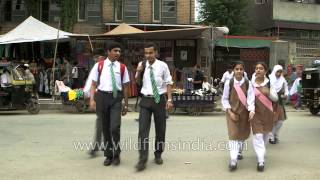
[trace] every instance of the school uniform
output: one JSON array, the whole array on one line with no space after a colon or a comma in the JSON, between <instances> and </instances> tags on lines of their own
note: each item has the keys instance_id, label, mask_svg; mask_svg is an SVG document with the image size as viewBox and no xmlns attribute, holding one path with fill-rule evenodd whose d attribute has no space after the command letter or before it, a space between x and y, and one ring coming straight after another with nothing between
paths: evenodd
<instances>
[{"instance_id":1,"label":"school uniform","mask_svg":"<svg viewBox=\"0 0 320 180\"><path fill-rule=\"evenodd\" d=\"M251 125L253 133L253 144L258 160L259 165L264 166L266 150L265 143L267 142L268 134L272 131L273 127L273 108L272 103L273 101L277 101L278 97L276 92L275 91L272 87L269 88L269 79L265 78L263 84L262 82L259 86L256 82L253 82L253 84L255 95L255 114L253 120L251 120ZM267 88L271 90L270 91L269 97L261 93L262 88Z\"/></svg>"},{"instance_id":2,"label":"school uniform","mask_svg":"<svg viewBox=\"0 0 320 180\"><path fill-rule=\"evenodd\" d=\"M149 134L151 122L151 118L152 114L154 115L155 131L156 135L155 140L155 158L160 157L164 150L165 137L166 127L166 99L165 95L167 92L167 85L171 85L173 84L169 69L166 63L156 59L152 66L147 60L146 64L145 69L143 76L143 82L141 90L142 97L140 102L139 127L139 132L138 136L139 142L139 163L145 164L148 158L149 142Z\"/></svg>"},{"instance_id":3,"label":"school uniform","mask_svg":"<svg viewBox=\"0 0 320 180\"><path fill-rule=\"evenodd\" d=\"M244 141L247 140L250 135L251 129L249 121L249 112L255 112L255 96L253 90L252 83L243 78L239 81L234 78L233 79L227 80L225 84L222 99L222 103L224 110L229 109L238 116L236 120L232 120L229 113L226 113L227 125L228 129L229 141L230 155L231 163L236 163L239 155L241 155L242 150ZM232 88L230 91L230 87Z\"/></svg>"},{"instance_id":4,"label":"school uniform","mask_svg":"<svg viewBox=\"0 0 320 180\"><path fill-rule=\"evenodd\" d=\"M278 95L278 100L277 102L273 104L274 114L274 126L272 131L269 135L269 143L274 144L278 143L279 132L283 124L283 123L287 118L285 109L284 104L285 99L282 98L283 95L288 96L289 95L288 84L284 77L281 75L278 79L276 76L276 72L280 70L283 70L282 66L278 65L276 65L273 69L273 70L270 76L270 83L273 88L274 88Z\"/></svg>"},{"instance_id":5,"label":"school uniform","mask_svg":"<svg viewBox=\"0 0 320 180\"><path fill-rule=\"evenodd\" d=\"M120 136L121 116L122 108L123 90L122 86L130 81L128 71L126 66L124 72L122 79L120 67L121 65L118 61L112 62L107 58L104 62L103 69L101 70L100 79L99 78L99 71L98 69L99 63L95 64L92 70L92 75L91 77L94 82L99 82L97 87L97 91L95 96L96 106L96 110L97 118L102 120L102 126L104 141L104 155L107 159L111 160L114 158L119 158L121 151L119 141L120 143Z\"/></svg>"}]
</instances>

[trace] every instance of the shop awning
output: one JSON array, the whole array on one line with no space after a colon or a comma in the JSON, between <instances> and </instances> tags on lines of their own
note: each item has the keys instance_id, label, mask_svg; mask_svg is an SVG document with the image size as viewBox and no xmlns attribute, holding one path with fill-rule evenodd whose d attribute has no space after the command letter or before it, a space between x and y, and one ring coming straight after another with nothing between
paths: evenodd
<instances>
[{"instance_id":1,"label":"shop awning","mask_svg":"<svg viewBox=\"0 0 320 180\"><path fill-rule=\"evenodd\" d=\"M58 29L52 27L38 20L31 16L24 21L15 28L7 33L1 36L0 39L0 44L9 44L16 43L29 42L44 41L48 41L58 39L66 39L70 37L68 36L73 34L64 31L59 30L59 35L57 38Z\"/></svg>"},{"instance_id":2,"label":"shop awning","mask_svg":"<svg viewBox=\"0 0 320 180\"><path fill-rule=\"evenodd\" d=\"M226 47L245 48L270 48L273 40L273 38L265 37L258 37L232 36L225 36L225 37L219 40L215 43L215 46Z\"/></svg>"},{"instance_id":3,"label":"shop awning","mask_svg":"<svg viewBox=\"0 0 320 180\"><path fill-rule=\"evenodd\" d=\"M116 36L128 34L141 33L145 32L144 31L137 28L131 26L125 23L123 23L121 24L112 30L104 34L101 35L114 36Z\"/></svg>"},{"instance_id":4,"label":"shop awning","mask_svg":"<svg viewBox=\"0 0 320 180\"><path fill-rule=\"evenodd\" d=\"M165 40L182 39L196 39L200 37L201 37L203 31L210 28L208 27L198 27L196 28L191 28L177 29L163 30L149 31L131 32L127 31L127 33L115 34L108 34L108 33L90 36L90 38L95 39L104 39L117 37L122 38L143 39L150 39L154 40L161 39ZM81 36L70 36L72 37L81 38Z\"/></svg>"}]
</instances>

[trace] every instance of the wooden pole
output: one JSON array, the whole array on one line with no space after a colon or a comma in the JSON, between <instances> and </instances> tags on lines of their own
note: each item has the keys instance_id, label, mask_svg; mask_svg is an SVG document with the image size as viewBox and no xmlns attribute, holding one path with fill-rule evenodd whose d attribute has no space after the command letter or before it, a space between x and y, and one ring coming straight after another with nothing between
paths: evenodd
<instances>
[{"instance_id":1,"label":"wooden pole","mask_svg":"<svg viewBox=\"0 0 320 180\"><path fill-rule=\"evenodd\" d=\"M55 67L57 52L58 45L59 41L60 25L60 21L59 19L58 28L57 37L55 45L54 57L53 61L52 72L52 77L51 81L52 93L53 102L55 102Z\"/></svg>"}]
</instances>

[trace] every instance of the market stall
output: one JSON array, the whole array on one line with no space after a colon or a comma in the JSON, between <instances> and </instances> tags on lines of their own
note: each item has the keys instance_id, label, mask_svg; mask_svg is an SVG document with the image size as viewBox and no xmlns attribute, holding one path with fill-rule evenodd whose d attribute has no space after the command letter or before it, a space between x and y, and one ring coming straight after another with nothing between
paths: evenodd
<instances>
[{"instance_id":1,"label":"market stall","mask_svg":"<svg viewBox=\"0 0 320 180\"><path fill-rule=\"evenodd\" d=\"M174 110L173 113L175 113L177 109L181 109L186 112L190 115L198 116L199 115L203 112L211 112L215 110L216 104L215 97L217 93L216 88L215 90L212 86L208 89L202 89L195 91L191 91L187 89L174 89L172 93L173 102L174 106Z\"/></svg>"}]
</instances>

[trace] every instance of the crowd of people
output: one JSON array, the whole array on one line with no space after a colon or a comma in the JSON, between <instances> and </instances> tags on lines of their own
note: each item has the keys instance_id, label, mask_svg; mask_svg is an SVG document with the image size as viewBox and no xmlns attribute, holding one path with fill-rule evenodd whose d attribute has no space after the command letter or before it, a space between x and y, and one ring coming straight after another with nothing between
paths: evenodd
<instances>
[{"instance_id":1,"label":"crowd of people","mask_svg":"<svg viewBox=\"0 0 320 180\"><path fill-rule=\"evenodd\" d=\"M263 172L265 167L266 143L277 144L280 142L279 137L279 132L285 121L288 118L285 109L285 105L289 96L299 96L299 82L301 79L301 72L294 73L296 76L289 92L289 84L284 76L284 68L280 65L274 66L270 74L267 73L269 69L264 62L258 62L255 66L255 71L250 81L245 71L245 67L243 62L234 62L222 80L224 84L223 94L221 98L223 108L226 113L227 126L229 138L230 159L229 166L230 171L234 171L237 169L239 162L243 157L242 150L245 142L249 137L252 132L253 136L253 149L255 150L257 158L257 171ZM96 123L95 144L95 148L90 151L90 156L95 157L102 141L105 146L103 150L105 158L104 165L119 165L121 150L119 145L120 137L121 116L126 115L128 108L128 103L127 90L129 81L128 76L128 71L125 66L118 61L121 53L122 46L117 43L112 43L108 48L107 56L102 52L96 54L96 63L90 73L85 90L89 92L90 102L90 108L96 111L97 118ZM163 164L162 154L164 150L166 131L166 111L172 109L173 105L171 92L173 83L169 69L166 63L157 59L157 46L152 43L147 43L144 49L146 61L140 62L137 69L136 79L137 83L141 85L141 99L140 104L138 140L139 148L139 155L138 162L135 167L138 172L146 169L149 152L149 136L151 121L151 116L154 115L156 137L154 157L155 163L159 165ZM209 86L208 80L201 72L198 66L194 67L195 76L188 80L193 83L194 88L201 88Z\"/></svg>"}]
</instances>

